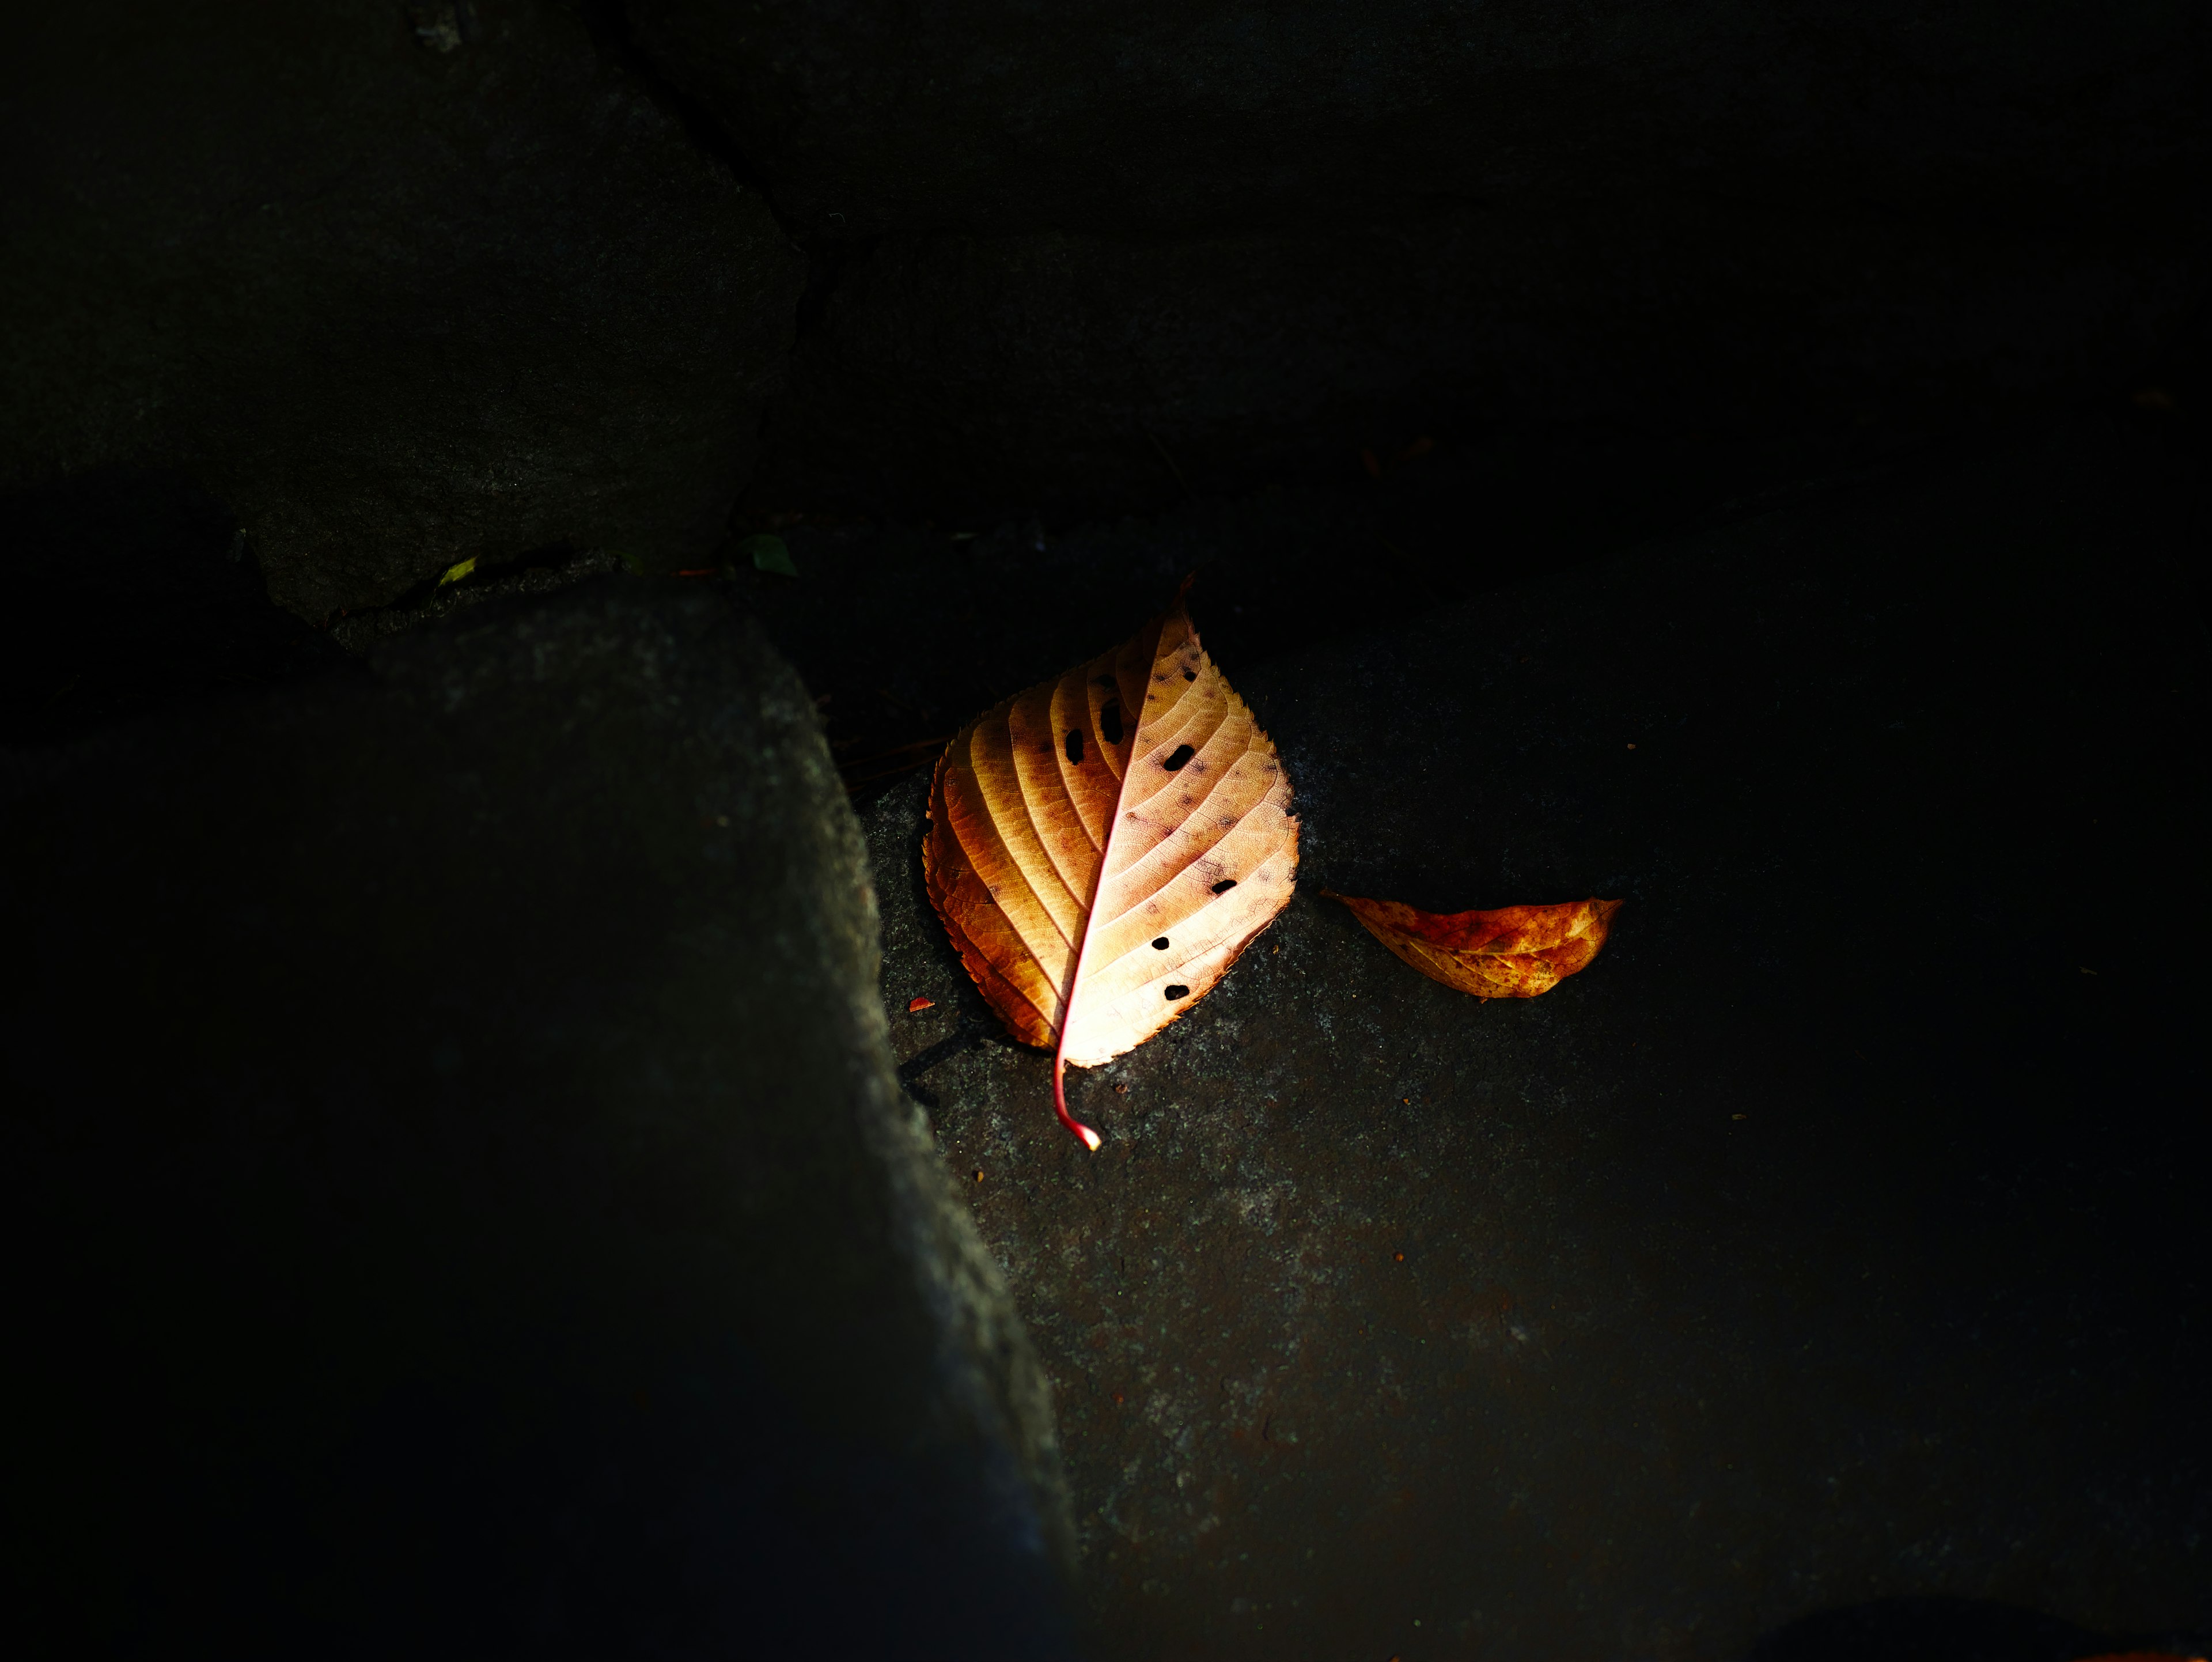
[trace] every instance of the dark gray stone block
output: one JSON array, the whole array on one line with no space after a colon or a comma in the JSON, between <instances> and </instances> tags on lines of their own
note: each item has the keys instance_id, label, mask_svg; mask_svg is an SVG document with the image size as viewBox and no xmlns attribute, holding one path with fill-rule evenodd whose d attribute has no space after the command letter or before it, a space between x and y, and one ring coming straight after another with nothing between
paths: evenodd
<instances>
[{"instance_id":1,"label":"dark gray stone block","mask_svg":"<svg viewBox=\"0 0 2212 1662\"><path fill-rule=\"evenodd\" d=\"M798 679L718 597L616 579L538 604L500 602L376 649L368 667L289 692L115 728L76 746L4 755L0 1164L6 1223L10 1632L38 1654L1062 1657L1066 1533L1047 1388L1000 1282L893 1078L875 999L876 923L859 834Z\"/></svg>"},{"instance_id":2,"label":"dark gray stone block","mask_svg":"<svg viewBox=\"0 0 2212 1662\"><path fill-rule=\"evenodd\" d=\"M1070 1102L1107 1140L1089 1156L1052 1119L1048 1059L1006 1044L951 954L915 877L921 780L872 811L893 1042L1054 1374L1097 1656L1711 1659L1776 1657L2045 1662L2051 1641L2212 1627L2212 1440L2201 1385L2212 1356L2203 1034L2207 661L2195 476L2090 426L1974 466L1927 466L1261 665L1224 667L1279 741L1303 817L1301 894L1218 990L1161 1038L1073 1083ZM1607 895L1628 901L1596 965L1540 1000L1481 1003L1414 975L1316 888L1449 909Z\"/></svg>"},{"instance_id":3,"label":"dark gray stone block","mask_svg":"<svg viewBox=\"0 0 2212 1662\"><path fill-rule=\"evenodd\" d=\"M781 380L801 264L763 205L592 40L579 7L553 0L212 4L87 0L15 17L0 69L0 140L10 159L0 211L0 498L103 469L182 476L223 503L246 533L275 600L308 620L390 601L471 556L489 566L555 545L611 548L670 568L715 541L750 465L763 399Z\"/></svg>"}]
</instances>

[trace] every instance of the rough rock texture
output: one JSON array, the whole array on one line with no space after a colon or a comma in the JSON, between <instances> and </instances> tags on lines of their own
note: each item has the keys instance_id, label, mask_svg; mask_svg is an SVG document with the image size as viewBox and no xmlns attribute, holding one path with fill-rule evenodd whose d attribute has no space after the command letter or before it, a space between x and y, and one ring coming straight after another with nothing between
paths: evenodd
<instances>
[{"instance_id":1,"label":"rough rock texture","mask_svg":"<svg viewBox=\"0 0 2212 1662\"><path fill-rule=\"evenodd\" d=\"M817 261L789 399L770 419L757 500L768 509L832 504L916 514L1039 509L1060 516L1165 503L1188 483L1225 487L1487 417L1632 416L1648 423L1805 421L1883 407L1999 402L2053 388L2160 378L2184 336L2199 350L2211 240L2212 119L2197 91L2212 70L2212 29L2199 9L2159 0L2040 6L1707 3L1692 8L1316 0L1037 7L1021 0L860 6L629 0L639 45L720 120Z\"/></svg>"},{"instance_id":2,"label":"rough rock texture","mask_svg":"<svg viewBox=\"0 0 2212 1662\"><path fill-rule=\"evenodd\" d=\"M1217 991L1160 1040L1074 1082L1072 1104L1107 1140L1089 1156L1052 1120L1048 1059L1001 1041L919 895L920 779L872 813L894 1044L1054 1376L1098 1656L1740 1658L1763 1632L1775 1657L1917 1659L1913 1635L1984 1634L2003 1662L2045 1656L2002 1635L2211 1626L2212 1439L2202 1410L2212 1289L2203 1240L2204 991L2207 636L2191 571L2207 528L2191 478L2092 427L1970 472L1926 470L1449 609L1432 620L1228 673L1269 725L1300 794L1306 892ZM1318 886L1446 909L1603 895L1628 900L1598 963L1541 1000L1480 1003L1410 973ZM1996 1600L2058 1619L1948 1618L1942 1604L1791 1627L1823 1609L1902 1597Z\"/></svg>"},{"instance_id":3,"label":"rough rock texture","mask_svg":"<svg viewBox=\"0 0 2212 1662\"><path fill-rule=\"evenodd\" d=\"M876 928L859 835L796 678L720 600L617 579L537 605L500 601L378 651L337 679L5 758L0 929L10 945L0 1019L0 1215L6 1218L10 1629L39 1654L1059 1657L1066 1653L1057 1590L1067 1540L1047 1389L999 1281L893 1078L874 995Z\"/></svg>"},{"instance_id":4,"label":"rough rock texture","mask_svg":"<svg viewBox=\"0 0 2212 1662\"><path fill-rule=\"evenodd\" d=\"M276 601L308 619L389 601L472 555L490 565L556 545L611 547L674 566L716 539L750 463L763 399L781 379L801 265L764 207L592 40L578 6L556 0L473 0L410 7L381 0L167 4L87 0L16 17L0 66L0 140L9 159L0 206L0 500L99 468L182 475L224 505L246 533Z\"/></svg>"}]
</instances>

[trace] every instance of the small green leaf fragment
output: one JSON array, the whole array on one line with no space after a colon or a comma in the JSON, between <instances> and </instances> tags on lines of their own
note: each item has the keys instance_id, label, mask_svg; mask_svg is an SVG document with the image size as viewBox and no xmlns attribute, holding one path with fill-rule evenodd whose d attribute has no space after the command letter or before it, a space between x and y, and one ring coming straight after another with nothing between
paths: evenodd
<instances>
[{"instance_id":1,"label":"small green leaf fragment","mask_svg":"<svg viewBox=\"0 0 2212 1662\"><path fill-rule=\"evenodd\" d=\"M477 557L472 557L450 566L440 578L437 587L441 588L446 586L459 581L471 575L477 565Z\"/></svg>"},{"instance_id":2,"label":"small green leaf fragment","mask_svg":"<svg viewBox=\"0 0 2212 1662\"><path fill-rule=\"evenodd\" d=\"M765 533L757 533L743 539L738 545L738 554L749 555L754 569L794 578L799 575L786 544L781 537Z\"/></svg>"},{"instance_id":3,"label":"small green leaf fragment","mask_svg":"<svg viewBox=\"0 0 2212 1662\"><path fill-rule=\"evenodd\" d=\"M646 573L646 566L642 555L631 551L622 551L617 557L631 575L643 576Z\"/></svg>"}]
</instances>

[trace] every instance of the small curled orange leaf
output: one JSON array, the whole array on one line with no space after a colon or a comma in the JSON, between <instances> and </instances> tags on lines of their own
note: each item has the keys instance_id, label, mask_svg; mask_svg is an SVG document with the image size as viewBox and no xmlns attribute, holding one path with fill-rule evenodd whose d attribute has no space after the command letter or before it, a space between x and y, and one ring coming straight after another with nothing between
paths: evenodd
<instances>
[{"instance_id":1,"label":"small curled orange leaf","mask_svg":"<svg viewBox=\"0 0 2212 1662\"><path fill-rule=\"evenodd\" d=\"M1552 905L1525 905L1445 915L1425 912L1395 901L1356 898L1325 890L1321 894L1340 901L1396 956L1437 982L1481 998L1538 996L1596 958L1622 901L1592 899Z\"/></svg>"},{"instance_id":2,"label":"small curled orange leaf","mask_svg":"<svg viewBox=\"0 0 2212 1662\"><path fill-rule=\"evenodd\" d=\"M1134 1048L1194 1007L1288 901L1297 860L1297 823L1290 813L1291 789L1272 742L1202 648L1181 599L1125 644L996 705L962 729L939 759L933 782L922 861L927 894L981 995L1018 1040L1054 1051L1054 1108L1064 1125L1095 1150L1100 1139L1066 1111L1064 1068L1098 1066Z\"/></svg>"}]
</instances>

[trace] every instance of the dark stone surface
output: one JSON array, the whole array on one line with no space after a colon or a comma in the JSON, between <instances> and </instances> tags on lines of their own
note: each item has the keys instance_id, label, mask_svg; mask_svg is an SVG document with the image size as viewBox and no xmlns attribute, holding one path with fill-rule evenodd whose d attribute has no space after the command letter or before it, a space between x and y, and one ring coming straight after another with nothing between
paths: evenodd
<instances>
[{"instance_id":1,"label":"dark stone surface","mask_svg":"<svg viewBox=\"0 0 2212 1662\"><path fill-rule=\"evenodd\" d=\"M1466 444L1494 428L1624 423L1666 444L1672 434L1922 423L1941 411L2004 406L2086 387L2121 392L2171 379L2206 291L2203 240L2159 215L2157 234L2057 226L1924 222L1866 204L1608 199L1526 214L1478 205L1299 230L1130 238L1073 234L899 236L818 264L787 394L772 407L749 501L764 509L833 508L917 518L1042 514L1052 521L1161 508L1185 496L1358 471L1363 447L1385 457L1420 436Z\"/></svg>"},{"instance_id":2,"label":"dark stone surface","mask_svg":"<svg viewBox=\"0 0 2212 1662\"><path fill-rule=\"evenodd\" d=\"M270 604L257 564L233 514L189 478L101 468L44 488L18 491L0 501L0 543L11 566L6 606L0 607L0 745L43 741L220 690L280 684L332 669L345 659L332 638Z\"/></svg>"},{"instance_id":3,"label":"dark stone surface","mask_svg":"<svg viewBox=\"0 0 2212 1662\"><path fill-rule=\"evenodd\" d=\"M777 515L760 521L787 541L798 577L741 572L737 594L822 702L834 752L864 801L904 766L925 766L959 720L1133 631L1185 574L1194 574L1208 640L1222 661L1248 667L1346 634L1412 620L1477 594L1668 534L1725 522L1970 444L1955 435L1856 427L1734 440L1690 431L1657 434L1597 424L1534 429L1494 429L1468 442L1384 447L1372 478L1355 456L1303 482L1233 496L1195 496L1160 514L1053 526L1040 518L927 525L848 516ZM2142 441L2184 441L2184 422L2121 405Z\"/></svg>"},{"instance_id":4,"label":"dark stone surface","mask_svg":"<svg viewBox=\"0 0 2212 1662\"><path fill-rule=\"evenodd\" d=\"M2212 1625L2212 1439L2201 1387L2212 1353L2212 1268L2203 1238L2206 634L2197 570L2206 529L2192 472L2095 423L1974 466L1929 466L1261 666L1224 665L1276 736L1300 794L1304 892L1218 991L1166 1036L1073 1086L1074 1105L1107 1138L1091 1157L1053 1123L1047 1058L1006 1044L951 955L913 871L924 785L917 778L872 810L894 1045L1054 1376L1097 1657L1650 1657L1803 1656L1901 1662L1948 1635L2013 1662L2036 1635ZM1444 909L1608 894L1629 900L1605 956L1545 999L1482 1005L1413 975L1314 889L1326 886ZM1979 1626L1869 1600L1995 1600Z\"/></svg>"},{"instance_id":5,"label":"dark stone surface","mask_svg":"<svg viewBox=\"0 0 2212 1662\"><path fill-rule=\"evenodd\" d=\"M1396 434L1463 437L1473 422L1632 417L1646 425L1823 422L1873 410L2002 404L2043 393L2169 378L2179 350L2201 356L2212 228L2212 121L2197 91L2212 70L2212 33L2199 10L2165 0L2002 9L1980 3L1558 6L1446 0L1208 0L1037 8L1024 0L857 6L629 0L639 46L719 119L815 262L788 394L769 418L756 500L767 509L837 508L908 515L1152 511L1180 495L1291 477Z\"/></svg>"},{"instance_id":6,"label":"dark stone surface","mask_svg":"<svg viewBox=\"0 0 2212 1662\"><path fill-rule=\"evenodd\" d=\"M1894 1598L1820 1613L1790 1624L1755 1646L1747 1662L2070 1662L2118 1655L2158 1659L2195 1659L2205 1649L2204 1635L2174 1632L2148 1634L2098 1634L2039 1613L1981 1601L1935 1598Z\"/></svg>"},{"instance_id":7,"label":"dark stone surface","mask_svg":"<svg viewBox=\"0 0 2212 1662\"><path fill-rule=\"evenodd\" d=\"M1622 0L1571 7L1551 0L923 0L896 5L627 0L641 45L728 127L787 216L808 232L843 235L939 230L1135 232L1338 222L1417 214L1439 202L1549 204L1601 192L1627 202L1653 192L1763 195L1774 203L1866 197L1900 213L1946 213L1965 200L1995 216L2105 215L2143 187L2169 191L2212 137L2198 90L2212 40L2200 11L2173 0L2059 0L2027 10L1961 0L1796 0L1780 6L1723 0L1656 9Z\"/></svg>"},{"instance_id":8,"label":"dark stone surface","mask_svg":"<svg viewBox=\"0 0 2212 1662\"><path fill-rule=\"evenodd\" d=\"M876 928L860 840L800 685L722 599L622 578L534 606L503 601L383 648L339 677L1 757L0 1217L5 1218L9 1632L23 1655L1047 1658L1068 1654L1054 1562L1067 1538L1047 1389L1000 1283L893 1078L874 995Z\"/></svg>"},{"instance_id":9,"label":"dark stone surface","mask_svg":"<svg viewBox=\"0 0 2212 1662\"><path fill-rule=\"evenodd\" d=\"M9 155L0 225L0 497L108 467L185 477L236 516L278 602L309 620L392 600L472 555L492 565L555 546L610 547L672 568L717 540L750 464L763 399L781 379L802 264L768 212L643 85L595 46L579 6L557 0L479 0L410 7L384 0L166 4L88 0L29 9L13 19L0 68L0 143Z\"/></svg>"}]
</instances>

